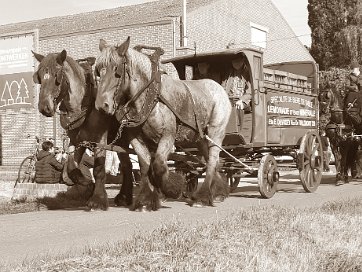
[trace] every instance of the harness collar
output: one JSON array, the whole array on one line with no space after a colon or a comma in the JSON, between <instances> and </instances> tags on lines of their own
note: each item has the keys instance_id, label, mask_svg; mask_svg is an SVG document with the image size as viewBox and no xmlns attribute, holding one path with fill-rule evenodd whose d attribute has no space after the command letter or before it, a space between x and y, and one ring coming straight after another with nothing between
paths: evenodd
<instances>
[{"instance_id":1,"label":"harness collar","mask_svg":"<svg viewBox=\"0 0 362 272\"><path fill-rule=\"evenodd\" d=\"M153 54L147 56L150 58L152 67L152 74L151 78L146 85L142 88L127 102L123 106L117 104L116 99L120 91L121 85L125 82L126 72L131 78L129 69L127 65L126 56L124 55L120 57L122 57L123 73L120 77L118 82L116 91L114 95L114 103L116 110L117 108L115 115L118 121L128 127L134 127L138 126L142 124L146 121L154 107L155 107L159 100L160 93L161 87L161 73L159 69L159 61L160 57L164 52L161 48L155 47L151 48L147 46L139 46L134 48L138 51L140 51L145 48L154 50ZM131 109L129 105L133 104L140 96L140 95L146 91L146 96L145 101L140 112L131 116ZM118 65L115 71L119 70Z\"/></svg>"}]
</instances>

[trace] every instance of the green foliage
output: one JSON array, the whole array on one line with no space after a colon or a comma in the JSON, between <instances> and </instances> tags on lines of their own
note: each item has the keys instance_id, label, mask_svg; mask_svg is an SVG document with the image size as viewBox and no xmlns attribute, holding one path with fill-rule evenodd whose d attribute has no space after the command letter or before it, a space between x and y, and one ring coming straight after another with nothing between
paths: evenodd
<instances>
[{"instance_id":1,"label":"green foliage","mask_svg":"<svg viewBox=\"0 0 362 272\"><path fill-rule=\"evenodd\" d=\"M342 92L346 91L345 90L345 86L346 78L349 74L351 72L347 69L343 69L333 67L326 71L320 71L319 78L319 84L320 90L324 90L329 87L336 88Z\"/></svg>"},{"instance_id":2,"label":"green foliage","mask_svg":"<svg viewBox=\"0 0 362 272\"><path fill-rule=\"evenodd\" d=\"M326 70L331 67L347 67L353 61L362 61L362 32L360 28L362 25L362 4L357 0L331 0L327 1L313 0L309 0L308 8L309 14L308 23L312 32L312 43L310 52L320 66L320 70Z\"/></svg>"}]
</instances>

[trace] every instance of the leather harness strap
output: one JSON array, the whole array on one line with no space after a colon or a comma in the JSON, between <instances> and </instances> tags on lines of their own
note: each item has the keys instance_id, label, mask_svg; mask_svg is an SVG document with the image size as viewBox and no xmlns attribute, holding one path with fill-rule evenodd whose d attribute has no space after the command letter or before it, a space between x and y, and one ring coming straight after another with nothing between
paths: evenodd
<instances>
[{"instance_id":1,"label":"leather harness strap","mask_svg":"<svg viewBox=\"0 0 362 272\"><path fill-rule=\"evenodd\" d=\"M195 103L189 88L186 84L184 84L191 101L192 105L193 112L195 117L195 123L189 121L182 117L170 103L161 94L161 73L159 70L159 59L163 52L162 48L155 47L143 46L139 46L134 48L140 52L143 48L147 49L156 50L152 55L149 55L152 65L152 76L150 80L145 87L139 90L124 106L118 107L115 115L117 119L122 125L120 131L124 127L136 127L142 125L148 118L154 108L158 102L161 102L167 106L174 114L179 121L185 125L198 132L203 139L204 135L198 118L195 111ZM131 116L131 110L129 105L135 102L138 97L145 91L147 92L144 104L140 112L135 115Z\"/></svg>"}]
</instances>

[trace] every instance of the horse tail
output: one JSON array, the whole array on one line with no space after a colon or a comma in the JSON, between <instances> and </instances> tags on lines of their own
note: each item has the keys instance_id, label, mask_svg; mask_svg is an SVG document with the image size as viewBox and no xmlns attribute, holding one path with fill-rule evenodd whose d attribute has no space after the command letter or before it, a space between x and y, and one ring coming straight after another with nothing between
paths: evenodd
<instances>
[{"instance_id":1,"label":"horse tail","mask_svg":"<svg viewBox=\"0 0 362 272\"><path fill-rule=\"evenodd\" d=\"M208 133L207 131L208 136L214 140L218 141L218 144L221 144L223 139L225 135L226 128L231 114L232 107L229 98L227 94L222 86L215 82L211 81L212 82L209 87L210 92L214 99L213 107L210 116L208 127Z\"/></svg>"}]
</instances>

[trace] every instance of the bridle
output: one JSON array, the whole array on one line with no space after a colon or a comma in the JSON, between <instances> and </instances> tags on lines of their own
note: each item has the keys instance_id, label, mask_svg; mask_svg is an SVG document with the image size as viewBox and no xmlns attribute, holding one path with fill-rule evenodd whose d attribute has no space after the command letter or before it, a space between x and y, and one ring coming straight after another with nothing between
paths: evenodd
<instances>
[{"instance_id":1,"label":"bridle","mask_svg":"<svg viewBox=\"0 0 362 272\"><path fill-rule=\"evenodd\" d=\"M133 78L129 67L127 64L127 59L126 55L120 56L121 60L118 66L116 66L115 71L116 75L119 77L115 93L113 97L113 101L116 111L116 118L123 124L129 127L135 127L140 125L145 122L154 107L159 101L161 77L161 73L159 69L159 61L160 57L164 52L161 48L144 46L134 47L134 49L140 52L144 48L151 49L155 50L153 54L147 56L151 59L151 64L152 74L150 79L144 87L143 87L134 95L122 106L118 105L117 101L121 92L121 87L125 84L126 76ZM130 116L131 109L130 107L145 91L146 94L145 102L141 110L141 112L134 116ZM122 69L123 73L119 71Z\"/></svg>"},{"instance_id":2,"label":"bridle","mask_svg":"<svg viewBox=\"0 0 362 272\"><path fill-rule=\"evenodd\" d=\"M345 124L345 116L349 116L344 114L349 111L346 109L341 108L335 100L337 99L334 94L331 90L327 90L327 95L326 93L327 96L330 91L333 95L328 96L329 100L328 105L323 105L326 107L326 111L322 113L330 115L329 116L329 121L325 128L325 130L335 130L337 135L338 136L343 139L348 139L346 138L352 135L353 135L354 130L353 126L349 125L350 124ZM337 122L334 120L332 120L332 116L338 114L341 118L341 122ZM321 102L320 100L320 103L328 103L326 102Z\"/></svg>"}]
</instances>

